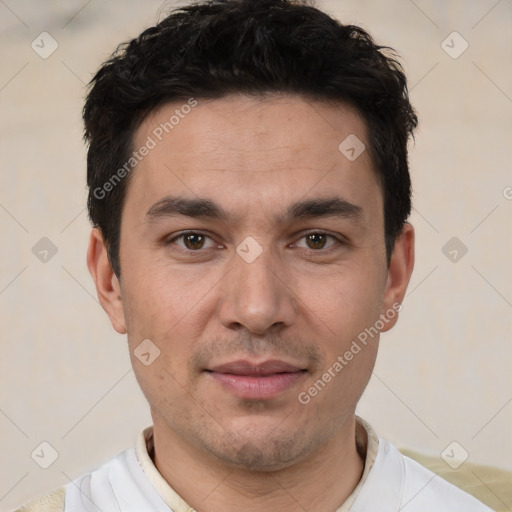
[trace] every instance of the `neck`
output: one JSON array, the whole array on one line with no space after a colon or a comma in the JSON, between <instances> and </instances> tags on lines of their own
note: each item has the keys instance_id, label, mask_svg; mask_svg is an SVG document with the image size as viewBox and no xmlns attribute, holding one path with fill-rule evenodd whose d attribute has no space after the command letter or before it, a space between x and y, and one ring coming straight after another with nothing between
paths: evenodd
<instances>
[{"instance_id":1,"label":"neck","mask_svg":"<svg viewBox=\"0 0 512 512\"><path fill-rule=\"evenodd\" d=\"M284 469L268 472L256 472L228 465L208 453L188 443L155 417L153 462L164 478L181 497L198 512L227 512L243 510L250 512L277 510L284 512L302 510L334 511L341 506L355 488L361 477L364 467L364 453L360 455L356 446L356 430L355 417L351 416L336 434L318 450L306 458Z\"/></svg>"}]
</instances>

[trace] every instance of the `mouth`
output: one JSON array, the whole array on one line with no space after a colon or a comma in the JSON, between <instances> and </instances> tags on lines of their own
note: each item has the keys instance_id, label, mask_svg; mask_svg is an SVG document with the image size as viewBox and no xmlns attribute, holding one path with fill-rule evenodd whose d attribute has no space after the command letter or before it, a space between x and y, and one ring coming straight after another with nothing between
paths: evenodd
<instances>
[{"instance_id":1,"label":"mouth","mask_svg":"<svg viewBox=\"0 0 512 512\"><path fill-rule=\"evenodd\" d=\"M239 398L260 400L273 398L298 384L307 374L307 369L279 360L271 360L256 364L245 360L238 360L219 365L205 370L210 376L226 390Z\"/></svg>"}]
</instances>

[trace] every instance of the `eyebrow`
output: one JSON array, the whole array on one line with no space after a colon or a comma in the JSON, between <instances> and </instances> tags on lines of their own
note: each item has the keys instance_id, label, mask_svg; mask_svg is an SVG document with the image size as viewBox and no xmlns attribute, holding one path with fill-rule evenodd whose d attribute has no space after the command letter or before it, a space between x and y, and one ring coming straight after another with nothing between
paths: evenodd
<instances>
[{"instance_id":1,"label":"eyebrow","mask_svg":"<svg viewBox=\"0 0 512 512\"><path fill-rule=\"evenodd\" d=\"M336 217L353 220L360 222L364 219L364 210L359 206L337 197L331 198L323 198L301 201L293 204L287 209L285 213L277 216L276 222L281 223L289 222L296 219L327 217Z\"/></svg>"},{"instance_id":2,"label":"eyebrow","mask_svg":"<svg viewBox=\"0 0 512 512\"><path fill-rule=\"evenodd\" d=\"M277 215L274 219L276 223L283 223L290 222L296 219L303 219L325 217L337 217L362 222L364 218L364 210L359 206L338 197L330 197L328 198L318 198L297 202L289 206L285 212ZM193 218L206 218L218 220L225 222L229 221L232 217L227 211L209 199L203 198L188 198L172 196L166 196L150 207L146 214L146 222L154 222L162 218L177 216L185 216Z\"/></svg>"},{"instance_id":3,"label":"eyebrow","mask_svg":"<svg viewBox=\"0 0 512 512\"><path fill-rule=\"evenodd\" d=\"M151 222L163 217L176 216L180 215L195 218L209 218L226 221L230 218L229 214L223 209L212 201L207 199L198 198L192 199L180 197L166 196L154 204L146 213L146 221Z\"/></svg>"}]
</instances>

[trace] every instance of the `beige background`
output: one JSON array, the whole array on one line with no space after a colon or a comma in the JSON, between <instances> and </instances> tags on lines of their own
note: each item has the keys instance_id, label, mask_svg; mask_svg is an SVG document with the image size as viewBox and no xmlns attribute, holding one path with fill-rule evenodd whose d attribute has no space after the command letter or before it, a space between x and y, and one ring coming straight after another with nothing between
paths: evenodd
<instances>
[{"instance_id":1,"label":"beige background","mask_svg":"<svg viewBox=\"0 0 512 512\"><path fill-rule=\"evenodd\" d=\"M397 445L437 455L454 440L468 452L470 461L512 469L512 344L512 219L512 98L512 4L511 0L449 1L441 0L345 1L321 1L317 4L347 22L363 25L380 42L399 49L409 78L412 99L422 122L411 155L415 211L411 219L417 230L417 263L398 327L382 337L378 364L358 412ZM98 302L84 259L90 230L85 209L85 157L80 116L85 91L84 85L118 43L136 35L167 8L159 1L70 1L0 0L1 59L0 82L1 122L0 225L2 240L0 284L1 380L0 413L1 441L0 510L9 510L31 497L69 481L132 445L137 432L151 421L148 409L131 370L124 337L115 333ZM46 471L37 465L29 454L45 440L59 453L57 459ZM60 46L45 60L31 48L31 42L46 30ZM443 51L442 41L455 30L470 44L456 60ZM44 264L31 251L42 237L48 237L59 251ZM441 250L454 235L468 248L468 252L454 264ZM464 41L453 37L446 42L457 53Z\"/></svg>"}]
</instances>

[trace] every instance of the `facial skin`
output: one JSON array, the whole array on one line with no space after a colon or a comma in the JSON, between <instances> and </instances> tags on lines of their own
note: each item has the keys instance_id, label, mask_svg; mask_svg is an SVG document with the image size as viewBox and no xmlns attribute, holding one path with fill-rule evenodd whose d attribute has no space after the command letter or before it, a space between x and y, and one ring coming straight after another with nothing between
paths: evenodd
<instances>
[{"instance_id":1,"label":"facial skin","mask_svg":"<svg viewBox=\"0 0 512 512\"><path fill-rule=\"evenodd\" d=\"M101 302L117 332L127 335L134 372L151 408L154 425L156 467L179 494L197 510L310 510L336 510L358 483L364 466L355 446L355 407L372 373L378 346L377 335L306 405L297 400L348 349L357 336L403 299L413 266L413 228L407 223L396 243L389 268L385 254L383 196L367 150L351 162L337 148L349 134L355 134L368 147L366 128L360 114L345 104L325 104L295 96L269 96L262 98L233 95L218 100L201 100L137 166L129 183L122 215L120 253L121 281L111 272L100 230L92 231L87 261ZM147 215L149 210L166 197L185 200L207 200L224 212L225 218L214 218L190 204L188 214ZM133 147L140 147L159 123L167 121L181 103L171 103L150 114L136 132ZM219 366L238 361L254 366L271 361L286 363L296 370L283 377L247 376L247 367L239 363L226 370ZM293 215L292 204L339 200L340 212L330 215ZM147 338L159 348L160 356L147 367L134 356L134 349ZM259 245L262 253L250 263L242 255L254 256ZM396 321L396 315L381 330L389 330ZM185 231L192 231L192 237L177 237ZM275 363L268 363L266 370L272 374Z\"/></svg>"}]
</instances>

